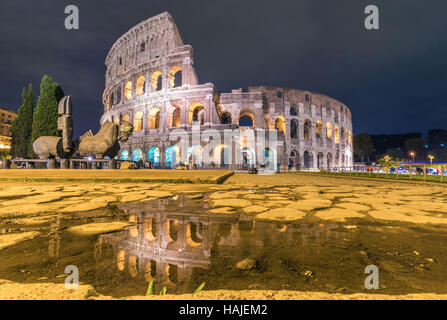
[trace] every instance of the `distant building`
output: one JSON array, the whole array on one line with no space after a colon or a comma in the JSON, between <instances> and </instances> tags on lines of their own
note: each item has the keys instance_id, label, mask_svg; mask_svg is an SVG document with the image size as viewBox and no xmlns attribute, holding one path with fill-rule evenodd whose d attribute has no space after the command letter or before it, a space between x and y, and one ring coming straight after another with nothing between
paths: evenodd
<instances>
[{"instance_id":1,"label":"distant building","mask_svg":"<svg viewBox=\"0 0 447 320\"><path fill-rule=\"evenodd\" d=\"M428 146L431 149L442 149L446 147L447 145L447 130L441 129L432 129L428 131L428 136L427 140Z\"/></svg>"},{"instance_id":2,"label":"distant building","mask_svg":"<svg viewBox=\"0 0 447 320\"><path fill-rule=\"evenodd\" d=\"M9 151L11 148L12 133L11 129L12 121L17 118L17 113L14 112L8 109L0 108L0 151Z\"/></svg>"}]
</instances>

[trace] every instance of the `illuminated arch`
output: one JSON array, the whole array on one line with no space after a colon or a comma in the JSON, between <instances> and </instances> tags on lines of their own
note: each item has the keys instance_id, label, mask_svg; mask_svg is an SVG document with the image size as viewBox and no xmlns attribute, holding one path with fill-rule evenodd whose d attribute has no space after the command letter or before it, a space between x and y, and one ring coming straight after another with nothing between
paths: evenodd
<instances>
[{"instance_id":1,"label":"illuminated arch","mask_svg":"<svg viewBox=\"0 0 447 320\"><path fill-rule=\"evenodd\" d=\"M144 76L140 76L137 80L136 85L136 94L137 96L141 95L145 93L145 88L146 78Z\"/></svg>"},{"instance_id":2,"label":"illuminated arch","mask_svg":"<svg viewBox=\"0 0 447 320\"><path fill-rule=\"evenodd\" d=\"M326 136L328 139L332 139L332 124L329 122L327 122L326 125Z\"/></svg>"},{"instance_id":3,"label":"illuminated arch","mask_svg":"<svg viewBox=\"0 0 447 320\"><path fill-rule=\"evenodd\" d=\"M180 107L174 105L170 108L167 119L168 125L170 127L179 127L181 124L181 112Z\"/></svg>"},{"instance_id":4,"label":"illuminated arch","mask_svg":"<svg viewBox=\"0 0 447 320\"><path fill-rule=\"evenodd\" d=\"M114 119L114 123L118 126L120 125L120 121L119 117L117 117Z\"/></svg>"},{"instance_id":5,"label":"illuminated arch","mask_svg":"<svg viewBox=\"0 0 447 320\"><path fill-rule=\"evenodd\" d=\"M132 155L132 160L134 161L138 161L142 160L143 153L141 149L137 148L138 149L133 150Z\"/></svg>"},{"instance_id":6,"label":"illuminated arch","mask_svg":"<svg viewBox=\"0 0 447 320\"><path fill-rule=\"evenodd\" d=\"M123 250L119 250L117 254L117 267L119 271L123 271L125 268L125 251Z\"/></svg>"},{"instance_id":7,"label":"illuminated arch","mask_svg":"<svg viewBox=\"0 0 447 320\"><path fill-rule=\"evenodd\" d=\"M177 163L181 156L180 154L180 150L178 146L169 146L166 150L166 165L169 167L176 167Z\"/></svg>"},{"instance_id":8,"label":"illuminated arch","mask_svg":"<svg viewBox=\"0 0 447 320\"><path fill-rule=\"evenodd\" d=\"M160 127L160 110L157 108L152 108L149 113L148 120L148 128L151 129L159 129Z\"/></svg>"},{"instance_id":9,"label":"illuminated arch","mask_svg":"<svg viewBox=\"0 0 447 320\"><path fill-rule=\"evenodd\" d=\"M131 98L132 96L132 87L133 85L131 81L128 81L125 86L124 91L124 95L127 100Z\"/></svg>"},{"instance_id":10,"label":"illuminated arch","mask_svg":"<svg viewBox=\"0 0 447 320\"><path fill-rule=\"evenodd\" d=\"M150 80L151 86L153 90L154 91L158 91L162 89L162 72L158 70L157 70L153 72Z\"/></svg>"},{"instance_id":11,"label":"illuminated arch","mask_svg":"<svg viewBox=\"0 0 447 320\"><path fill-rule=\"evenodd\" d=\"M138 257L134 255L131 255L129 258L129 273L133 278L137 277L138 273Z\"/></svg>"},{"instance_id":12,"label":"illuminated arch","mask_svg":"<svg viewBox=\"0 0 447 320\"><path fill-rule=\"evenodd\" d=\"M123 160L128 160L129 155L129 151L125 149L121 151L120 155L120 159Z\"/></svg>"},{"instance_id":13,"label":"illuminated arch","mask_svg":"<svg viewBox=\"0 0 447 320\"><path fill-rule=\"evenodd\" d=\"M196 166L201 166L202 162L202 158L203 148L201 145L195 145L188 148L188 155L187 153L188 164L191 164L191 162L194 164L198 165Z\"/></svg>"},{"instance_id":14,"label":"illuminated arch","mask_svg":"<svg viewBox=\"0 0 447 320\"><path fill-rule=\"evenodd\" d=\"M151 163L155 166L159 166L160 154L159 148L157 146L153 146L148 152L148 161L153 162Z\"/></svg>"},{"instance_id":15,"label":"illuminated arch","mask_svg":"<svg viewBox=\"0 0 447 320\"><path fill-rule=\"evenodd\" d=\"M318 120L316 122L316 130L315 128L316 136L317 138L321 138L321 134L323 129L323 125L322 121Z\"/></svg>"},{"instance_id":16,"label":"illuminated arch","mask_svg":"<svg viewBox=\"0 0 447 320\"><path fill-rule=\"evenodd\" d=\"M281 131L285 134L286 134L286 122L284 117L280 116L276 118L275 123L275 128L276 130Z\"/></svg>"},{"instance_id":17,"label":"illuminated arch","mask_svg":"<svg viewBox=\"0 0 447 320\"><path fill-rule=\"evenodd\" d=\"M139 111L135 113L133 121L134 131L134 132L141 131L143 126L143 113L140 111Z\"/></svg>"},{"instance_id":18,"label":"illuminated arch","mask_svg":"<svg viewBox=\"0 0 447 320\"><path fill-rule=\"evenodd\" d=\"M336 125L334 129L334 141L337 145L339 142L339 137L340 139L339 132L339 127Z\"/></svg>"},{"instance_id":19,"label":"illuminated arch","mask_svg":"<svg viewBox=\"0 0 447 320\"><path fill-rule=\"evenodd\" d=\"M180 87L182 86L182 70L180 66L175 66L171 68L169 76L169 80L170 86L171 88Z\"/></svg>"},{"instance_id":20,"label":"illuminated arch","mask_svg":"<svg viewBox=\"0 0 447 320\"><path fill-rule=\"evenodd\" d=\"M230 112L226 111L222 113L221 119L224 124L231 124L232 122L232 116Z\"/></svg>"},{"instance_id":21,"label":"illuminated arch","mask_svg":"<svg viewBox=\"0 0 447 320\"><path fill-rule=\"evenodd\" d=\"M239 119L239 126L249 126L253 127L255 126L255 122L254 113L250 110L245 109L240 112Z\"/></svg>"},{"instance_id":22,"label":"illuminated arch","mask_svg":"<svg viewBox=\"0 0 447 320\"><path fill-rule=\"evenodd\" d=\"M188 124L192 125L194 123L192 122L199 121L200 119L200 115L199 115L202 110L204 110L204 108L202 104L198 103L194 103L190 105L188 113Z\"/></svg>"}]
</instances>

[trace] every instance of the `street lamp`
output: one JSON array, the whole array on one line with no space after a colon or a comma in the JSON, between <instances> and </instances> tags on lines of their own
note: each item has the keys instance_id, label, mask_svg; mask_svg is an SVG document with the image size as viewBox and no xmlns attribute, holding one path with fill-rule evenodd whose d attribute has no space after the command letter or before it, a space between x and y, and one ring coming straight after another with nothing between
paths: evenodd
<instances>
[{"instance_id":1,"label":"street lamp","mask_svg":"<svg viewBox=\"0 0 447 320\"><path fill-rule=\"evenodd\" d=\"M410 154L411 158L412 156L412 160L414 163L415 152L411 151Z\"/></svg>"},{"instance_id":2,"label":"street lamp","mask_svg":"<svg viewBox=\"0 0 447 320\"><path fill-rule=\"evenodd\" d=\"M435 156L429 155L428 154L428 158L430 159L431 166L432 165L434 157Z\"/></svg>"}]
</instances>

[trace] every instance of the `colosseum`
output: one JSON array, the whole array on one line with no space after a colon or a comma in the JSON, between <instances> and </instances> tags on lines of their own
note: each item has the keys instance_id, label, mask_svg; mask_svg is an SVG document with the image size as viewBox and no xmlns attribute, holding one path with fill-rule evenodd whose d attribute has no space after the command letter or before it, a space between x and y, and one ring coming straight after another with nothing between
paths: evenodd
<instances>
[{"instance_id":1,"label":"colosseum","mask_svg":"<svg viewBox=\"0 0 447 320\"><path fill-rule=\"evenodd\" d=\"M352 167L353 156L352 143L352 119L350 109L340 101L322 94L303 90L282 88L271 86L252 86L246 90L235 89L228 93L222 93L211 83L200 84L194 66L193 47L184 44L172 16L166 11L140 23L121 36L113 45L106 58L106 73L105 90L103 94L104 113L100 120L101 124L108 120L119 125L123 120L133 123L134 131L126 143L122 143L119 158L124 160L147 161L159 168L172 168L193 161L196 168L215 168L244 169L252 167L263 168L267 164L276 171L285 169L316 170L335 170ZM187 135L187 147L179 147L178 138Z\"/></svg>"}]
</instances>

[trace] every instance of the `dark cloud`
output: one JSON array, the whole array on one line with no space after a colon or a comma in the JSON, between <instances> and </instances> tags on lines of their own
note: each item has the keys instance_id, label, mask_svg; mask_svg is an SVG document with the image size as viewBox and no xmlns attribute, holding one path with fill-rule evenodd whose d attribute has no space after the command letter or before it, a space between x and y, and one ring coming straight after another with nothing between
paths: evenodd
<instances>
[{"instance_id":1,"label":"dark cloud","mask_svg":"<svg viewBox=\"0 0 447 320\"><path fill-rule=\"evenodd\" d=\"M213 82L221 91L262 84L304 89L325 93L346 103L353 111L355 132L367 131L373 133L397 133L411 131L422 131L437 127L445 128L446 106L444 95L447 77L447 23L444 17L447 5L444 0L419 1L379 0L373 2L380 7L380 31L367 31L363 26L364 17L363 10L371 1L355 0L293 0L287 1L241 0L135 1L101 0L87 1L33 0L0 1L0 106L17 109L20 104L20 89L32 81L37 95L40 78L46 73L61 84L67 94L71 94L74 100L75 132L79 135L90 128L97 130L102 110L101 97L104 87L104 60L111 46L119 36L141 21L166 10L172 14L186 44L191 44L195 50L195 65L200 82ZM64 7L70 4L76 4L80 10L80 31L67 31L64 27Z\"/></svg>"}]
</instances>

